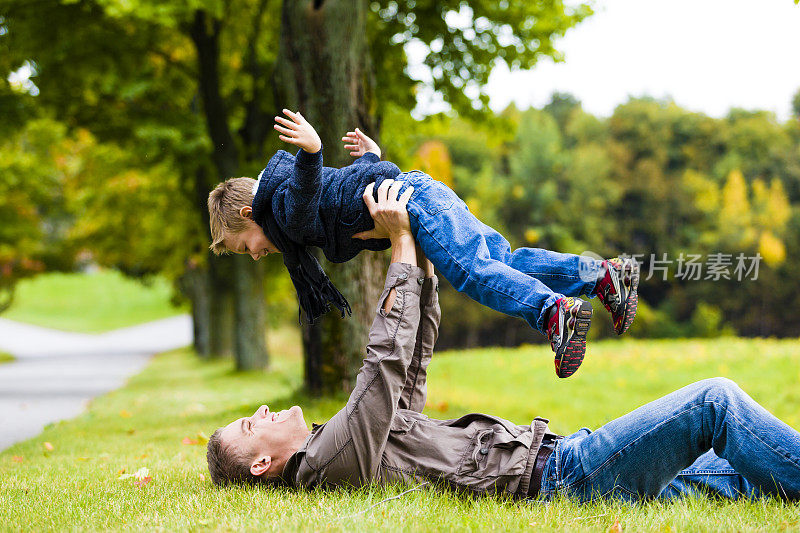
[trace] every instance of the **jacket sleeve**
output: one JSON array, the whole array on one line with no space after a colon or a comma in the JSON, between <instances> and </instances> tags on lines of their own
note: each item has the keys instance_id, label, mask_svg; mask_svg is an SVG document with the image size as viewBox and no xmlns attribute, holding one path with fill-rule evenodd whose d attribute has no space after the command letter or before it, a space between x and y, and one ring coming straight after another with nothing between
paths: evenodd
<instances>
[{"instance_id":1,"label":"jacket sleeve","mask_svg":"<svg viewBox=\"0 0 800 533\"><path fill-rule=\"evenodd\" d=\"M408 368L404 387L400 397L399 408L421 412L425 406L427 395L427 368L431 360L434 346L438 337L441 314L438 296L438 278L435 276L424 279L420 300L420 322L417 330L416 341L411 362Z\"/></svg>"},{"instance_id":2,"label":"jacket sleeve","mask_svg":"<svg viewBox=\"0 0 800 533\"><path fill-rule=\"evenodd\" d=\"M314 479L324 479L328 482L359 485L376 479L389 432L405 381L408 367L412 358L420 314L419 299L422 285L417 281L424 276L424 271L418 267L402 263L393 263L389 267L385 285L370 332L365 358L346 406L342 409L321 428L304 460L309 466L309 475ZM383 304L392 287L397 291L392 308L387 312L383 312Z\"/></svg>"},{"instance_id":3,"label":"jacket sleeve","mask_svg":"<svg viewBox=\"0 0 800 533\"><path fill-rule=\"evenodd\" d=\"M366 152L366 153L354 161L351 165L364 165L373 164L381 161L380 156L371 152Z\"/></svg>"},{"instance_id":4,"label":"jacket sleeve","mask_svg":"<svg viewBox=\"0 0 800 533\"><path fill-rule=\"evenodd\" d=\"M321 198L322 158L322 149L312 154L300 149L295 157L294 174L288 181L283 196L283 223L285 231L294 239L304 244L313 244L305 240L318 238L323 234L323 230L319 213L319 207Z\"/></svg>"}]
</instances>

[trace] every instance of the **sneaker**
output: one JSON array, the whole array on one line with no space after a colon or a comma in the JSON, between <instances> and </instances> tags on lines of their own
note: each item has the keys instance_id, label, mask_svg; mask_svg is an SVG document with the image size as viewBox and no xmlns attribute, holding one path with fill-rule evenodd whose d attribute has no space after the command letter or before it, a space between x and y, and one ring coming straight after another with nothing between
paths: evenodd
<instances>
[{"instance_id":1,"label":"sneaker","mask_svg":"<svg viewBox=\"0 0 800 533\"><path fill-rule=\"evenodd\" d=\"M640 273L640 265L632 258L613 258L603 261L600 276L602 276L596 284L595 293L606 308L611 312L615 331L618 335L624 333L630 326L635 316L638 304L638 288Z\"/></svg>"},{"instance_id":2,"label":"sneaker","mask_svg":"<svg viewBox=\"0 0 800 533\"><path fill-rule=\"evenodd\" d=\"M547 325L547 333L552 348L555 353L555 370L558 377L563 378L571 376L580 366L584 358L586 345L586 337L590 324L592 313L592 307L590 302L572 297L558 299L551 309Z\"/></svg>"}]
</instances>

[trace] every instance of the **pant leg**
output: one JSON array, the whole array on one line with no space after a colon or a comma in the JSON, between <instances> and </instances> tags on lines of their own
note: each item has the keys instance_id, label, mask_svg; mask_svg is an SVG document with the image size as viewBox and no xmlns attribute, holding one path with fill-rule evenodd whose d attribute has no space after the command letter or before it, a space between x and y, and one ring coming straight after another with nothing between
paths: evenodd
<instances>
[{"instance_id":1,"label":"pant leg","mask_svg":"<svg viewBox=\"0 0 800 533\"><path fill-rule=\"evenodd\" d=\"M746 498L757 498L761 496L759 488L750 483L725 460L719 457L712 451L708 451L697 459L690 467L680 472L659 495L660 500L698 494L710 494L731 499Z\"/></svg>"},{"instance_id":2,"label":"pant leg","mask_svg":"<svg viewBox=\"0 0 800 533\"><path fill-rule=\"evenodd\" d=\"M585 295L594 298L593 292L597 281L597 276L602 266L602 261L579 255L555 252L546 249L521 247L511 252L509 246L509 253L501 259L511 267L537 279L546 285L554 292L574 297Z\"/></svg>"},{"instance_id":3,"label":"pant leg","mask_svg":"<svg viewBox=\"0 0 800 533\"><path fill-rule=\"evenodd\" d=\"M408 205L412 230L416 240L427 257L458 291L466 294L480 303L503 313L525 319L532 327L544 332L544 311L565 295L553 291L541 281L506 264L503 260L511 257L510 245L506 239L492 228L482 223L470 213L465 204L447 186L429 179L409 183L416 188Z\"/></svg>"},{"instance_id":4,"label":"pant leg","mask_svg":"<svg viewBox=\"0 0 800 533\"><path fill-rule=\"evenodd\" d=\"M601 496L617 496L628 499L654 498L661 494L681 473L710 450L723 459L751 485L754 494L768 494L795 500L800 499L800 434L764 409L732 382L724 378L712 378L695 383L637 409L593 432L583 429L557 444L556 488L585 499Z\"/></svg>"}]
</instances>

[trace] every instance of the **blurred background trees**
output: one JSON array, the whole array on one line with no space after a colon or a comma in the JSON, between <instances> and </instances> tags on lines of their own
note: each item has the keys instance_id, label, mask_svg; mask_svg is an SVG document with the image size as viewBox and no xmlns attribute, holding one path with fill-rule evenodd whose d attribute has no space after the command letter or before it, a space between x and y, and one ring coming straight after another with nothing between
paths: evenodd
<instances>
[{"instance_id":1,"label":"blurred background trees","mask_svg":"<svg viewBox=\"0 0 800 533\"><path fill-rule=\"evenodd\" d=\"M88 263L114 268L138 279L161 275L173 281L177 298L191 302L197 352L205 356L234 355L241 368L266 366L265 325L297 322L296 303L279 256L255 264L248 257L216 258L208 254L207 193L219 180L236 175L255 176L281 144L271 130L272 118L282 107L299 107L321 131L327 165L345 165L349 156L338 146L341 133L357 125L380 140L386 157L405 170L419 168L452 186L479 218L501 231L516 246L535 246L576 253L591 251L603 256L637 254L644 259L641 310L631 334L643 336L800 335L800 281L795 264L800 248L800 90L793 100L795 119L781 124L769 113L735 109L720 119L682 109L672 102L637 97L619 106L610 117L592 117L571 94L556 93L543 109L491 111L482 89L496 61L531 69L542 56L560 57L552 40L592 13L587 6L545 2L422 2L418 0L359 2L355 11L345 1L203 0L162 3L150 0L38 1L0 1L0 67L6 72L0 94L0 311L11 302L15 281L47 270L74 270ZM360 341L369 313L359 312L345 323L332 313L306 334L307 382L318 390L344 388L360 362ZM441 346L511 345L544 340L521 321L500 315L444 288ZM678 258L716 253L762 257L757 280L686 278ZM421 84L410 77L403 45L415 39L424 45L431 84L453 111L416 120L409 115ZM363 253L357 262L325 267L352 303L366 301L381 279L383 255ZM649 276L652 258L665 255L673 262ZM590 334L607 335L600 319Z\"/></svg>"}]
</instances>

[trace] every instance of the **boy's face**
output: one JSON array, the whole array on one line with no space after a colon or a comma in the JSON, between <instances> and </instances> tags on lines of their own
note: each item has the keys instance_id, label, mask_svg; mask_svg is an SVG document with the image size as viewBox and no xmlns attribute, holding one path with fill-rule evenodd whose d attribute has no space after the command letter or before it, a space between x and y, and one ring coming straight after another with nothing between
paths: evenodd
<instances>
[{"instance_id":1,"label":"boy's face","mask_svg":"<svg viewBox=\"0 0 800 533\"><path fill-rule=\"evenodd\" d=\"M226 235L224 242L227 249L234 253L241 254L249 254L255 261L271 253L279 253L279 251L271 241L266 236L261 228L252 219L252 209L249 207L244 207L240 210L240 214L246 219L246 229L238 233Z\"/></svg>"}]
</instances>

